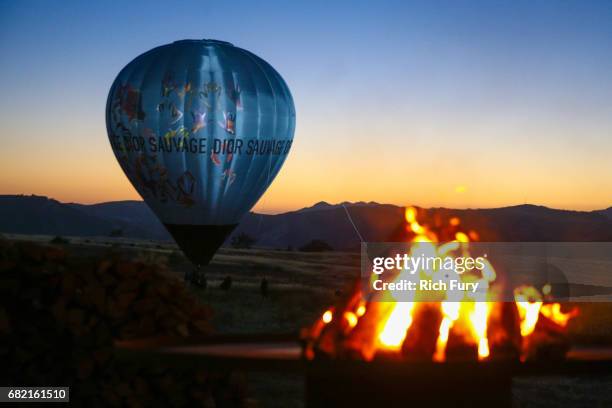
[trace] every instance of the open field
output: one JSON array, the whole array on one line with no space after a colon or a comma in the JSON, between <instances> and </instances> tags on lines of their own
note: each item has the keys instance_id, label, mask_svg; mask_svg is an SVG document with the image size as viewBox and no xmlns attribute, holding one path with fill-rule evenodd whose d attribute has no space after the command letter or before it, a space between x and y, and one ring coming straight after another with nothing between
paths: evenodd
<instances>
[{"instance_id":1,"label":"open field","mask_svg":"<svg viewBox=\"0 0 612 408\"><path fill-rule=\"evenodd\" d=\"M204 268L207 284L206 289L191 285L190 290L204 302L212 306L216 331L223 333L279 333L298 332L300 328L310 325L359 275L359 253L331 252L309 253L302 252L259 249L242 250L221 248L210 265ZM65 246L82 256L101 257L110 253L117 254L128 259L154 263L165 268L166 272L177 279L183 279L186 272L192 271L193 267L173 243L101 237L97 238L67 237L69 243ZM580 318L570 321L569 333L574 342L582 344L612 344L612 303L582 303ZM4 234L5 238L49 243L53 236L27 236ZM260 286L264 277L269 283L269 296L265 298L261 295ZM227 276L232 278L232 289L225 291L218 287Z\"/></svg>"},{"instance_id":2,"label":"open field","mask_svg":"<svg viewBox=\"0 0 612 408\"><path fill-rule=\"evenodd\" d=\"M237 250L223 248L205 270L207 288L189 285L189 289L198 299L212 307L214 331L221 333L298 333L299 329L310 325L359 276L359 254L335 252L309 253L257 249ZM193 268L173 244L115 238L67 238L67 243L59 244L79 256L97 258L113 255L155 264L162 267L165 275L182 281L186 272L190 272ZM538 406L555 406L553 402L563 400L569 388L576 397L572 401L579 406L588 406L599 401L598 394L612 385L612 379L589 380L565 378L516 381L515 389L516 405L531 406L538 400ZM303 399L303 386L301 377L272 374L252 374L249 378L250 393L260 406L271 407L299 406ZM570 324L569 333L575 344L612 344L612 304L606 303L580 304L581 316ZM49 243L53 237L45 236L17 236L4 234L5 238ZM262 294L261 283L264 278L270 283L267 297ZM231 277L231 288L223 290L220 286L227 277ZM548 399L534 398L544 392L550 392L556 398Z\"/></svg>"}]
</instances>

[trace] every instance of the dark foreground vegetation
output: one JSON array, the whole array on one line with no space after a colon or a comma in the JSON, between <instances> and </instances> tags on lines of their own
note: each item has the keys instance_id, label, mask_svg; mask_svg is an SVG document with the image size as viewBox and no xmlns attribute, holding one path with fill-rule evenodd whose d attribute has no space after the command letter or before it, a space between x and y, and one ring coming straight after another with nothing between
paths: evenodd
<instances>
[{"instance_id":1,"label":"dark foreground vegetation","mask_svg":"<svg viewBox=\"0 0 612 408\"><path fill-rule=\"evenodd\" d=\"M203 367L169 368L154 364L144 369L115 358L113 351L113 340L124 340L162 335L179 338L207 335L210 331L211 310L199 302L179 281L165 274L156 266L139 262L125 261L110 253L102 257L75 257L63 248L21 242L0 241L0 322L2 373L2 384L47 386L60 385L71 387L71 402L78 406L158 406L181 405L214 406L241 406L245 396L242 384L231 375L212 372Z\"/></svg>"}]
</instances>

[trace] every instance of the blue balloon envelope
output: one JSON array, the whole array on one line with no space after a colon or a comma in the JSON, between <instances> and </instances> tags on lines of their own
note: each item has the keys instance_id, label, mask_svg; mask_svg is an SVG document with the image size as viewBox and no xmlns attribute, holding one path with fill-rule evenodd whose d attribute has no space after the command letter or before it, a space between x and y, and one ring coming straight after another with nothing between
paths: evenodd
<instances>
[{"instance_id":1,"label":"blue balloon envelope","mask_svg":"<svg viewBox=\"0 0 612 408\"><path fill-rule=\"evenodd\" d=\"M265 61L248 51L218 40L184 40L155 48L137 57L118 74L109 93L106 111L107 132L112 148L121 167L137 191L166 227L189 259L197 265L206 264L239 222L242 216L251 209L268 187L280 169L291 147L295 128L295 108L289 89L279 73Z\"/></svg>"}]
</instances>

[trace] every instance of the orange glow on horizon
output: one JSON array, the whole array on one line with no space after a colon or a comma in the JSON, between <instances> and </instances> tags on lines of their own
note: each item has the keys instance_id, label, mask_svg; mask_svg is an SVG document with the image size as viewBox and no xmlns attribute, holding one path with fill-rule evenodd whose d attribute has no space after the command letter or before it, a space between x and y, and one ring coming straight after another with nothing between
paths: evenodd
<instances>
[{"instance_id":1,"label":"orange glow on horizon","mask_svg":"<svg viewBox=\"0 0 612 408\"><path fill-rule=\"evenodd\" d=\"M268 190L254 207L254 211L271 214L297 210L324 200L332 204L359 201L398 204L409 202L422 207L473 208L493 208L527 203L562 209L589 210L605 209L612 206L612 178L604 178L605 170L599 165L587 163L578 171L569 165L558 172L544 172L538 163L518 166L507 162L502 152L494 158L487 158L467 169L456 167L452 161L441 163L435 171L414 170L430 168L432 160L425 155L415 155L410 163L394 159L396 152L386 151L374 162L362 159L366 157L358 146L346 150L340 158L333 153L334 147L315 155L310 146L301 146L298 134L295 150L290 153L285 164ZM93 145L75 143L69 151L62 151L60 147L25 154L15 148L0 152L0 194L30 194L43 195L65 202L93 203L122 200L141 199L118 166L104 135L97 135ZM393 175L418 174L404 183ZM458 185L467 187L460 194L455 190ZM599 174L595 178L588 174Z\"/></svg>"}]
</instances>

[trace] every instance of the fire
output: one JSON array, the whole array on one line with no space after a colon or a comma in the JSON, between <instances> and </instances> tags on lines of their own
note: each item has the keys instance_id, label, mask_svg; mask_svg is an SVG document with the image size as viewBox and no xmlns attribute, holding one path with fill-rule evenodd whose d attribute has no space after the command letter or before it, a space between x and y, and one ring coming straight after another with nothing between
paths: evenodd
<instances>
[{"instance_id":1,"label":"fire","mask_svg":"<svg viewBox=\"0 0 612 408\"><path fill-rule=\"evenodd\" d=\"M543 303L539 292L534 288L530 286L521 286L515 290L515 300L521 321L520 328L522 336L529 336L534 330L538 320L541 308Z\"/></svg>"},{"instance_id":2,"label":"fire","mask_svg":"<svg viewBox=\"0 0 612 408\"><path fill-rule=\"evenodd\" d=\"M561 305L558 303L553 303L551 304L547 304L542 306L540 310L541 314L557 324L558 326L566 327L570 319L578 315L578 310L574 309L569 312L565 313L561 311Z\"/></svg>"},{"instance_id":3,"label":"fire","mask_svg":"<svg viewBox=\"0 0 612 408\"><path fill-rule=\"evenodd\" d=\"M459 317L460 303L456 302L442 302L441 306L444 317L440 325L438 338L436 344L436 349L433 357L434 361L444 361L445 357L445 352L448 340L450 330L455 322Z\"/></svg>"},{"instance_id":4,"label":"fire","mask_svg":"<svg viewBox=\"0 0 612 408\"><path fill-rule=\"evenodd\" d=\"M322 321L326 324L331 322L333 318L333 313L331 310L327 310L322 316Z\"/></svg>"},{"instance_id":5,"label":"fire","mask_svg":"<svg viewBox=\"0 0 612 408\"><path fill-rule=\"evenodd\" d=\"M478 353L479 359L486 359L490 354L487 336L487 323L490 310L490 305L485 302L478 302L474 304L474 309L470 316L470 323L473 328L475 337L478 339Z\"/></svg>"},{"instance_id":6,"label":"fire","mask_svg":"<svg viewBox=\"0 0 612 408\"><path fill-rule=\"evenodd\" d=\"M415 291L410 293L412 297L381 306L370 303L357 292L354 299L337 312L342 322L341 337L345 339L339 343L334 334L325 333L325 327L335 319L336 310L329 309L324 312L319 323L311 331L311 335L318 340L322 348L361 348L361 357L367 360L375 357L377 352L410 353L412 332L419 329L419 323L412 329L416 315L426 309L438 313L437 332L433 332L431 355L432 361L446 362L449 342L451 335L473 348L479 360L488 360L492 351L488 332L492 311L496 310L497 316L502 308L502 303L495 303L495 293L491 289L497 275L491 263L485 260L484 267L477 274L472 272L460 275L463 282L476 282L487 291L461 292L459 299L456 291L440 291L440 302L417 302ZM412 236L410 250L411 254L424 254L442 258L469 255L469 242L479 239L477 231L460 231L461 221L458 217L451 217L445 226L436 225L435 231L419 221L417 208L407 207L405 211L406 231ZM541 292L530 286L522 286L515 289L514 293L516 312L518 316L517 331L523 339L534 334L539 318L543 316L557 326L565 327L577 311L563 312L559 303L546 303L545 299L551 291L550 285L545 285ZM442 269L416 271L420 276L435 281L449 279ZM402 277L401 271L393 281L398 283ZM374 336L374 340L368 340L369 336ZM498 333L494 338L500 338Z\"/></svg>"},{"instance_id":7,"label":"fire","mask_svg":"<svg viewBox=\"0 0 612 408\"><path fill-rule=\"evenodd\" d=\"M414 302L399 302L395 304L393 309L385 323L381 332L378 338L383 347L394 350L396 350L400 348L405 338L408 329L412 323L412 314L414 307Z\"/></svg>"},{"instance_id":8,"label":"fire","mask_svg":"<svg viewBox=\"0 0 612 408\"><path fill-rule=\"evenodd\" d=\"M351 328L355 327L358 321L357 315L355 313L348 311L344 313L344 316L345 318L349 327Z\"/></svg>"},{"instance_id":9,"label":"fire","mask_svg":"<svg viewBox=\"0 0 612 408\"><path fill-rule=\"evenodd\" d=\"M358 318L364 315L366 311L366 308L364 303L362 300L362 302L358 307L355 312Z\"/></svg>"},{"instance_id":10,"label":"fire","mask_svg":"<svg viewBox=\"0 0 612 408\"><path fill-rule=\"evenodd\" d=\"M470 315L460 314L462 304L466 299L448 299L440 304L443 317L439 330L435 353L433 357L434 361L444 361L449 334L455 323L460 317L467 318L478 353L479 359L486 359L489 355L489 348L486 331L490 308L484 299L472 299ZM418 222L417 217L417 210L413 207L407 207L405 213L405 219L411 230L416 236L412 239L413 247L423 253L430 253L441 258L451 256L452 252L461 249L461 245L469 242L468 234L461 231L455 232L453 241L437 245L437 235ZM415 302L397 302L394 307L380 332L378 339L382 347L388 350L396 350L400 348L413 321L413 315L415 308ZM495 276L489 264L486 273L480 278L485 282L493 280ZM460 223L459 218L453 217L450 221L451 227L457 227ZM424 272L436 274L441 271L424 271ZM435 278L444 279L441 273Z\"/></svg>"}]
</instances>

